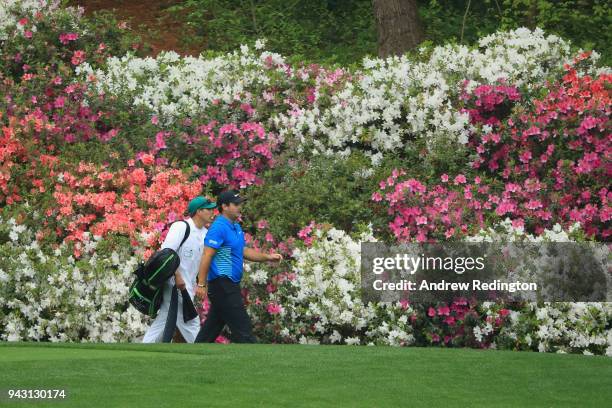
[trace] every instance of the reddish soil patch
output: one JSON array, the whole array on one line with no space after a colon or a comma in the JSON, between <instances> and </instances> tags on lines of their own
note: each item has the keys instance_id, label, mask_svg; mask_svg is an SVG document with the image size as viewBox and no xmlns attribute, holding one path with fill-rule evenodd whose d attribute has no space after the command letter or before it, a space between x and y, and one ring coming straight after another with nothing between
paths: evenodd
<instances>
[{"instance_id":1,"label":"reddish soil patch","mask_svg":"<svg viewBox=\"0 0 612 408\"><path fill-rule=\"evenodd\" d=\"M156 56L161 50L173 50L182 55L192 55L196 56L205 48L205 44L192 44L186 45L184 40L189 37L189 29L179 16L169 12L167 8L181 2L179 0L71 0L68 5L81 6L85 9L85 14L89 15L95 11L104 10L113 10L119 20L127 20L132 30L142 37L143 41L149 44L152 49L151 56Z\"/></svg>"}]
</instances>

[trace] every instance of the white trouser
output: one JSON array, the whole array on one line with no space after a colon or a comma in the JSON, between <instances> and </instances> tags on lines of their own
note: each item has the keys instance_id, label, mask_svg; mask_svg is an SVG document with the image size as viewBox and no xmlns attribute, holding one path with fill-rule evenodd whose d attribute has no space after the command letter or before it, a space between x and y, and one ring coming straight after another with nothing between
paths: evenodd
<instances>
[{"instance_id":1,"label":"white trouser","mask_svg":"<svg viewBox=\"0 0 612 408\"><path fill-rule=\"evenodd\" d=\"M154 343L161 342L167 318L173 288L173 284L166 282L164 286L163 300L157 315L153 322L145 334L143 339L143 343ZM180 292L178 294L178 305L176 326L180 331L186 342L193 343L197 334L200 329L200 317L198 316L185 323L183 319L183 301Z\"/></svg>"}]
</instances>

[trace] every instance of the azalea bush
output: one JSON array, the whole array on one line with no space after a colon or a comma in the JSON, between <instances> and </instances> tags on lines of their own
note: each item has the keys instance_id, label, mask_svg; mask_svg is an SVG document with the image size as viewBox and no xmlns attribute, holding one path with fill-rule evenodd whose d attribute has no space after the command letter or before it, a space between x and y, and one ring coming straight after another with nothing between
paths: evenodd
<instances>
[{"instance_id":1,"label":"azalea bush","mask_svg":"<svg viewBox=\"0 0 612 408\"><path fill-rule=\"evenodd\" d=\"M306 140L302 143L320 152L345 155L353 148L363 148L371 152L374 165L379 162L383 152L401 149L417 138L424 139L430 149L440 140L450 139L460 145L467 143L470 130L468 115L460 110L459 97L466 79L470 88L504 79L509 83L528 89L533 85L559 74L564 63L571 61L573 54L570 44L557 36L547 35L541 30L530 30L524 28L506 32L501 32L482 38L476 47L452 45L421 49L417 60L411 60L406 56L379 59L363 58L363 69L355 74L356 79L343 86L319 93L311 105L304 108L300 115L280 115L284 131ZM591 54L585 70L591 73L600 72L597 64L598 54Z\"/></svg>"},{"instance_id":2,"label":"azalea bush","mask_svg":"<svg viewBox=\"0 0 612 408\"><path fill-rule=\"evenodd\" d=\"M478 47L451 45L432 48L423 47L416 60L409 60L407 56L382 59L364 58L361 67L354 72L340 68L330 70L314 65L292 67L282 56L265 50L265 41L258 42L254 48L245 45L238 51L210 58L181 57L172 52L161 53L155 60L138 58L132 55L110 58L106 69L96 69L85 63L77 68L83 79L90 78L91 87L99 94L110 94L129 98L135 106L146 107L164 123L174 122L185 115L189 117L204 113L215 118L224 115L239 119L248 116L264 123L305 154L326 153L345 158L355 147L367 153L375 165L381 162L382 153L400 149L421 138L429 150L438 142L451 140L460 146L467 143L471 128L468 114L463 111L460 96L468 80L467 90L502 79L525 90L525 100L533 86L560 75L564 63L571 62L574 52L569 42L537 29L533 31L524 28L487 36L480 41ZM593 51L582 65L579 72L594 75L607 70L597 64L600 55Z\"/></svg>"},{"instance_id":3,"label":"azalea bush","mask_svg":"<svg viewBox=\"0 0 612 408\"><path fill-rule=\"evenodd\" d=\"M27 158L26 150L20 141L15 135L13 129L8 127L3 127L0 137L0 143L2 147L0 147L0 203L5 204L12 204L21 199L17 182L18 173L16 170Z\"/></svg>"},{"instance_id":4,"label":"azalea bush","mask_svg":"<svg viewBox=\"0 0 612 408\"><path fill-rule=\"evenodd\" d=\"M59 0L50 1L42 0L5 0L0 7L0 71L3 75L18 79L26 79L40 70L52 68L59 71L68 70L79 65L87 59L89 63L97 66L105 64L106 59L111 55L122 54L129 50L140 53L144 47L139 38L129 31L126 23L117 21L113 15L108 13L99 13L90 19L83 18L84 9L80 7L61 7Z\"/></svg>"},{"instance_id":5,"label":"azalea bush","mask_svg":"<svg viewBox=\"0 0 612 408\"><path fill-rule=\"evenodd\" d=\"M261 123L246 121L239 123L219 123L213 121L207 124L196 126L193 122L189 123L193 129L191 133L183 132L183 138L173 137L172 132L157 132L156 137L156 143L153 153L165 148L165 157L177 157L182 156L183 161L190 164L200 174L199 179L203 185L211 181L221 187L230 187L240 189L252 185L261 185L263 181L259 174L275 165L273 154L277 152L280 142L276 135L267 131Z\"/></svg>"},{"instance_id":6,"label":"azalea bush","mask_svg":"<svg viewBox=\"0 0 612 408\"><path fill-rule=\"evenodd\" d=\"M394 217L389 226L399 240L447 239L469 234L503 217L510 217L515 226L523 226L530 232L539 233L557 223L565 226L580 222L588 236L606 240L612 232L609 227L611 194L608 181L612 174L609 164L612 147L608 127L611 102L609 90L612 75L603 73L594 78L587 75L578 75L575 66L566 64L562 82L546 86L547 95L528 104L518 104L521 96L516 88L503 85L481 85L463 96L471 121L477 128L470 137L468 155L474 158L468 172L477 174L470 178L458 173L452 178L447 174L441 174L439 183L428 185L414 178L407 178L405 170L395 169L387 179L380 182L381 191L372 195L372 200L388 203L388 213ZM574 65L588 58L588 53L575 58Z\"/></svg>"},{"instance_id":7,"label":"azalea bush","mask_svg":"<svg viewBox=\"0 0 612 408\"><path fill-rule=\"evenodd\" d=\"M20 133L24 139L28 138L31 146L46 153L56 153L57 149L66 149L63 145L81 142L89 142L93 139L97 139L102 142L108 142L118 133L117 129L107 129L104 125L104 112L91 109L83 99L85 87L78 84L71 84L66 86L61 76L42 74L31 78L18 84L8 80L0 88L5 91L2 106L3 110L6 114L3 119L6 124L21 127Z\"/></svg>"},{"instance_id":8,"label":"azalea bush","mask_svg":"<svg viewBox=\"0 0 612 408\"><path fill-rule=\"evenodd\" d=\"M261 342L498 348L505 349L612 355L610 308L608 303L508 304L459 299L437 303L363 303L359 270L361 242L528 241L607 241L610 237L610 68L600 64L597 52L583 52L561 37L523 28L482 37L477 45L422 46L413 56L367 58L351 68L291 62L266 49L265 40L227 53L205 52L193 58L163 51L155 58L140 56L127 26L109 18L89 20L80 11L45 2L11 1L0 5L0 216L0 338L7 340L76 341L138 341L150 321L128 306L127 293L134 267L159 247L171 222L184 218L188 199L236 187L248 197L242 220L247 244L261 250L280 252L286 257L280 265L246 264L242 295ZM197 304L202 320L206 319L209 304ZM217 341L228 342L228 331Z\"/></svg>"},{"instance_id":9,"label":"azalea bush","mask_svg":"<svg viewBox=\"0 0 612 408\"><path fill-rule=\"evenodd\" d=\"M265 117L268 104L276 105L285 103L281 91L289 87L289 79L298 77L299 72L294 72L281 55L264 50L264 41L256 44L257 53L247 46L243 46L238 50L226 54L214 56L202 54L198 57L182 57L172 51L161 51L156 58L140 58L133 53L109 58L105 67L96 67L86 62L75 69L82 81L87 82L97 95L104 94L127 98L134 107L143 106L151 110L151 115L156 115L162 124L170 124L185 116L191 117L205 112L209 118L220 119L227 117L237 120L249 117L255 120Z\"/></svg>"},{"instance_id":10,"label":"azalea bush","mask_svg":"<svg viewBox=\"0 0 612 408\"><path fill-rule=\"evenodd\" d=\"M612 329L609 325L612 309L608 303L497 304L457 299L449 304L414 304L404 301L392 303L362 303L360 293L360 241L370 242L374 239L367 227L355 238L329 225L312 222L299 233L292 250L296 262L277 268L266 265L250 265L245 276L243 293L249 314L253 317L255 332L261 341L315 344L372 344L496 348L612 355ZM23 339L61 341L117 341L134 340L145 332L149 320L127 306L126 297L133 269L141 258L130 253L125 247L104 248L105 241L86 232L84 242L86 247L82 256L74 258L69 244L64 243L53 249L40 247L34 230L12 218L2 220L0 234L0 292L6 300L0 316L5 341ZM539 236L530 235L507 220L466 239L471 242L494 240L515 240L565 242L583 239L578 224L566 232L558 225ZM39 220L42 214L32 209L32 217ZM208 305L206 301L201 312L205 319ZM47 271L44 277L36 272L43 268ZM224 335L218 342L228 341Z\"/></svg>"},{"instance_id":11,"label":"azalea bush","mask_svg":"<svg viewBox=\"0 0 612 408\"><path fill-rule=\"evenodd\" d=\"M612 144L609 133L609 115L612 104L610 93L612 75L606 72L596 76L578 74L576 67L589 57L589 52L577 56L572 65L566 64L564 75L559 83L551 84L545 97L532 101L533 105L521 106L515 114L505 120L497 118L492 122L493 115L487 120L476 114L473 122L488 127L484 133L475 135L471 142L478 155L472 166L477 169L481 168L501 182L506 183L506 192L511 185L516 199L506 201L509 207L507 212L518 218L526 218L531 227L542 230L543 226L558 222L566 223L581 222L588 235L607 240L612 233L608 224L611 218L610 207L611 194L608 181L612 173L609 163L611 158Z\"/></svg>"},{"instance_id":12,"label":"azalea bush","mask_svg":"<svg viewBox=\"0 0 612 408\"><path fill-rule=\"evenodd\" d=\"M610 323L612 304L608 302L548 302L538 303L530 302L519 304L520 308L489 302L482 302L480 307L484 315L473 328L474 339L481 348L507 348L515 350L530 350L542 352L573 353L581 353L586 355L601 354L612 356L612 327ZM579 223L575 223L566 230L557 223L551 230L547 229L536 235L527 233L523 227L515 227L510 219L481 231L465 240L469 242L498 241L509 242L584 242L587 238ZM539 262L547 262L543 256Z\"/></svg>"},{"instance_id":13,"label":"azalea bush","mask_svg":"<svg viewBox=\"0 0 612 408\"><path fill-rule=\"evenodd\" d=\"M254 318L257 335L269 341L320 344L342 343L349 344L376 344L490 348L612 355L612 328L609 324L612 308L609 303L573 303L563 302L538 304L531 302L503 304L458 298L451 302L431 304L403 301L388 303L362 303L360 292L360 243L376 240L367 229L354 238L328 225L312 222L298 234L299 240L293 254L296 260L292 270L256 266L247 274L245 296L250 313ZM523 228L513 226L510 218L463 239L467 242L581 242L585 236L578 223L564 231L559 224L539 235L528 234Z\"/></svg>"},{"instance_id":14,"label":"azalea bush","mask_svg":"<svg viewBox=\"0 0 612 408\"><path fill-rule=\"evenodd\" d=\"M292 254L295 261L291 270L278 272L269 277L265 269L259 268L251 273L248 282L254 286L255 290L248 294L250 308L258 318L255 322L256 327L277 341L285 341L290 340L304 342L326 339L331 343L337 343L346 337L359 337L366 327L368 312L367 307L360 301L359 250L359 243L342 231L329 227L325 230L313 223L298 233L304 243L304 247L296 247ZM367 232L362 235L363 240L374 239ZM260 287L265 290L256 290Z\"/></svg>"},{"instance_id":15,"label":"azalea bush","mask_svg":"<svg viewBox=\"0 0 612 408\"><path fill-rule=\"evenodd\" d=\"M3 340L13 341L26 339L40 341L99 341L108 342L133 340L146 329L146 322L134 308L128 308L126 302L133 271L139 261L125 244L116 251L104 252L97 246L104 242L86 231L84 256L74 257L72 244L62 243L55 248L39 245L37 231L22 224L13 218L2 218L0 224L0 296L3 300L0 315ZM44 217L38 209L27 206L32 218L40 223Z\"/></svg>"},{"instance_id":16,"label":"azalea bush","mask_svg":"<svg viewBox=\"0 0 612 408\"><path fill-rule=\"evenodd\" d=\"M97 236L103 237L110 233L121 233L131 238L136 245L136 234L162 232L167 225L159 220L171 222L180 218L185 213L189 200L201 192L202 186L198 181L188 182L186 174L176 169L128 167L120 173L115 173L82 164L72 173L65 171L58 175L53 196L58 205L56 209L48 209L44 215L57 219L59 226L67 234L65 240L81 240L86 230ZM162 242L155 240L156 236L152 235L147 241L148 245L158 245ZM144 155L143 164L152 165ZM152 254L150 249L145 255Z\"/></svg>"}]
</instances>

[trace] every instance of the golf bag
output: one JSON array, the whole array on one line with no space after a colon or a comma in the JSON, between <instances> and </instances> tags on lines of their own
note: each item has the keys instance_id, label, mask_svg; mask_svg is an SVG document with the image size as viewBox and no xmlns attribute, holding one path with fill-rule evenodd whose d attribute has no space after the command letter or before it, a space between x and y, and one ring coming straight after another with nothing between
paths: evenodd
<instances>
[{"instance_id":1,"label":"golf bag","mask_svg":"<svg viewBox=\"0 0 612 408\"><path fill-rule=\"evenodd\" d=\"M129 303L133 305L138 311L153 318L156 317L162 302L163 288L164 283L175 273L180 264L180 259L177 252L170 248L165 248L156 252L150 257L146 263L140 263L134 272L136 276L129 290ZM180 220L186 224L186 229L185 234L178 249L182 246L189 236L190 232L190 226L186 221Z\"/></svg>"}]
</instances>

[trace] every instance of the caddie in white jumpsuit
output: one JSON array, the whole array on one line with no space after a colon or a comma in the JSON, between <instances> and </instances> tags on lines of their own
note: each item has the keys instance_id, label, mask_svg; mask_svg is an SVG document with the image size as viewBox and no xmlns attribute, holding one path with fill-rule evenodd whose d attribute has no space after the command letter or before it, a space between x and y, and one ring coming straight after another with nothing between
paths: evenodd
<instances>
[{"instance_id":1,"label":"caddie in white jumpsuit","mask_svg":"<svg viewBox=\"0 0 612 408\"><path fill-rule=\"evenodd\" d=\"M178 252L180 264L174 276L170 277L164 285L163 300L157 315L152 324L144 335L143 343L152 343L161 342L167 318L173 288L176 282L175 275L179 273L190 296L194 300L197 276L204 245L204 241L207 231L206 225L210 225L214 215L213 210L217 205L200 195L189 202L188 209L190 217L186 220L190 226L190 232L189 236L180 249L177 251L186 232L186 225L182 222L173 222L160 249L170 248ZM179 292L176 326L180 331L184 339L189 343L193 343L200 328L200 320L199 315L185 323L183 317L183 300Z\"/></svg>"}]
</instances>

